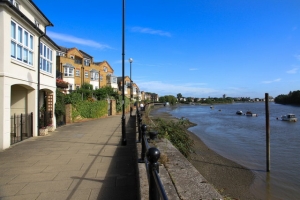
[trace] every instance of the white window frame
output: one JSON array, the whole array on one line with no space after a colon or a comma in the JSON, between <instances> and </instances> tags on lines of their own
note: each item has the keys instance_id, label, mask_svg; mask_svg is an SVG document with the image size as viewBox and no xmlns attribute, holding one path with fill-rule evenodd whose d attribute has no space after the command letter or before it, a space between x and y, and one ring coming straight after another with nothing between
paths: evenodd
<instances>
[{"instance_id":1,"label":"white window frame","mask_svg":"<svg viewBox=\"0 0 300 200\"><path fill-rule=\"evenodd\" d=\"M105 67L103 68L104 72L107 72L108 71L107 67Z\"/></svg>"},{"instance_id":2,"label":"white window frame","mask_svg":"<svg viewBox=\"0 0 300 200\"><path fill-rule=\"evenodd\" d=\"M84 59L84 65L86 66L90 66L90 59Z\"/></svg>"},{"instance_id":3,"label":"white window frame","mask_svg":"<svg viewBox=\"0 0 300 200\"><path fill-rule=\"evenodd\" d=\"M97 81L98 79L99 81L99 73L94 71L92 71L90 72L91 80Z\"/></svg>"},{"instance_id":4,"label":"white window frame","mask_svg":"<svg viewBox=\"0 0 300 200\"><path fill-rule=\"evenodd\" d=\"M85 78L89 78L89 73L90 72L86 71L84 73Z\"/></svg>"},{"instance_id":5,"label":"white window frame","mask_svg":"<svg viewBox=\"0 0 300 200\"><path fill-rule=\"evenodd\" d=\"M79 77L80 77L80 71L81 70L77 69L74 71L76 72L76 76Z\"/></svg>"},{"instance_id":6,"label":"white window frame","mask_svg":"<svg viewBox=\"0 0 300 200\"><path fill-rule=\"evenodd\" d=\"M28 31L17 23L15 21L11 20L11 58L15 59L28 65L33 66L33 56L34 52L33 48L34 44L34 36Z\"/></svg>"},{"instance_id":7,"label":"white window frame","mask_svg":"<svg viewBox=\"0 0 300 200\"><path fill-rule=\"evenodd\" d=\"M40 70L47 72L52 74L52 69L53 63L52 65L53 50L46 45L44 43L40 42Z\"/></svg>"},{"instance_id":8,"label":"white window frame","mask_svg":"<svg viewBox=\"0 0 300 200\"><path fill-rule=\"evenodd\" d=\"M19 5L20 5L17 1L13 0L9 0L11 4L12 4L18 9L19 9Z\"/></svg>"},{"instance_id":9,"label":"white window frame","mask_svg":"<svg viewBox=\"0 0 300 200\"><path fill-rule=\"evenodd\" d=\"M74 77L74 67L66 66L64 66L64 77Z\"/></svg>"}]
</instances>

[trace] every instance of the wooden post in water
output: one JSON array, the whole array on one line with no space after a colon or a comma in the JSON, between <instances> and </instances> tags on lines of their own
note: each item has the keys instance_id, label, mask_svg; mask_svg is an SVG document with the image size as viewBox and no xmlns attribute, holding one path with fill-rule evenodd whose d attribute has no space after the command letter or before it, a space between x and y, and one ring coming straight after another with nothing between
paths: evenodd
<instances>
[{"instance_id":1,"label":"wooden post in water","mask_svg":"<svg viewBox=\"0 0 300 200\"><path fill-rule=\"evenodd\" d=\"M265 93L265 104L266 126L266 171L269 172L270 170L270 131L269 114L269 94L267 93Z\"/></svg>"}]
</instances>

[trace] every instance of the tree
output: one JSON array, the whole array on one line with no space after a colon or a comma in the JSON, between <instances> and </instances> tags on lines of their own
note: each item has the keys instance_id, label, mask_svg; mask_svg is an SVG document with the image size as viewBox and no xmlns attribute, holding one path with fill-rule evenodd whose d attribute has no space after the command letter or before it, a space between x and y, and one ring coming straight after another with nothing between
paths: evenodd
<instances>
[{"instance_id":1,"label":"tree","mask_svg":"<svg viewBox=\"0 0 300 200\"><path fill-rule=\"evenodd\" d=\"M180 101L182 97L183 97L181 93L178 93L177 96L178 101Z\"/></svg>"}]
</instances>

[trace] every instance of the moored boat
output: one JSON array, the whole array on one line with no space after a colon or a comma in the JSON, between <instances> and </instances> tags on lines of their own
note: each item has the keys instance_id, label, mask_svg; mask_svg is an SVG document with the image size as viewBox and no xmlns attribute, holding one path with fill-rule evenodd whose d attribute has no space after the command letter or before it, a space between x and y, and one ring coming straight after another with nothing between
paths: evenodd
<instances>
[{"instance_id":1,"label":"moored boat","mask_svg":"<svg viewBox=\"0 0 300 200\"><path fill-rule=\"evenodd\" d=\"M235 113L238 115L242 115L244 113L240 110L239 110Z\"/></svg>"},{"instance_id":2,"label":"moored boat","mask_svg":"<svg viewBox=\"0 0 300 200\"><path fill-rule=\"evenodd\" d=\"M295 115L296 114L289 114L281 116L282 121L286 121L295 122L297 121L297 119Z\"/></svg>"},{"instance_id":3,"label":"moored boat","mask_svg":"<svg viewBox=\"0 0 300 200\"><path fill-rule=\"evenodd\" d=\"M251 111L247 111L246 114L246 116L257 117L257 114L252 113Z\"/></svg>"}]
</instances>

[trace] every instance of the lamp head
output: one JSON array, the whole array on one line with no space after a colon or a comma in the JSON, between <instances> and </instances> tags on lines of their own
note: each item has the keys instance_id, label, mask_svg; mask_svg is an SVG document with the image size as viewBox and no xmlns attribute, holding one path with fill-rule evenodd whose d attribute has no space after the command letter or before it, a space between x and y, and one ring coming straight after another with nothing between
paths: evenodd
<instances>
[{"instance_id":1,"label":"lamp head","mask_svg":"<svg viewBox=\"0 0 300 200\"><path fill-rule=\"evenodd\" d=\"M131 58L129 58L129 62L132 63L133 61L133 59Z\"/></svg>"}]
</instances>

